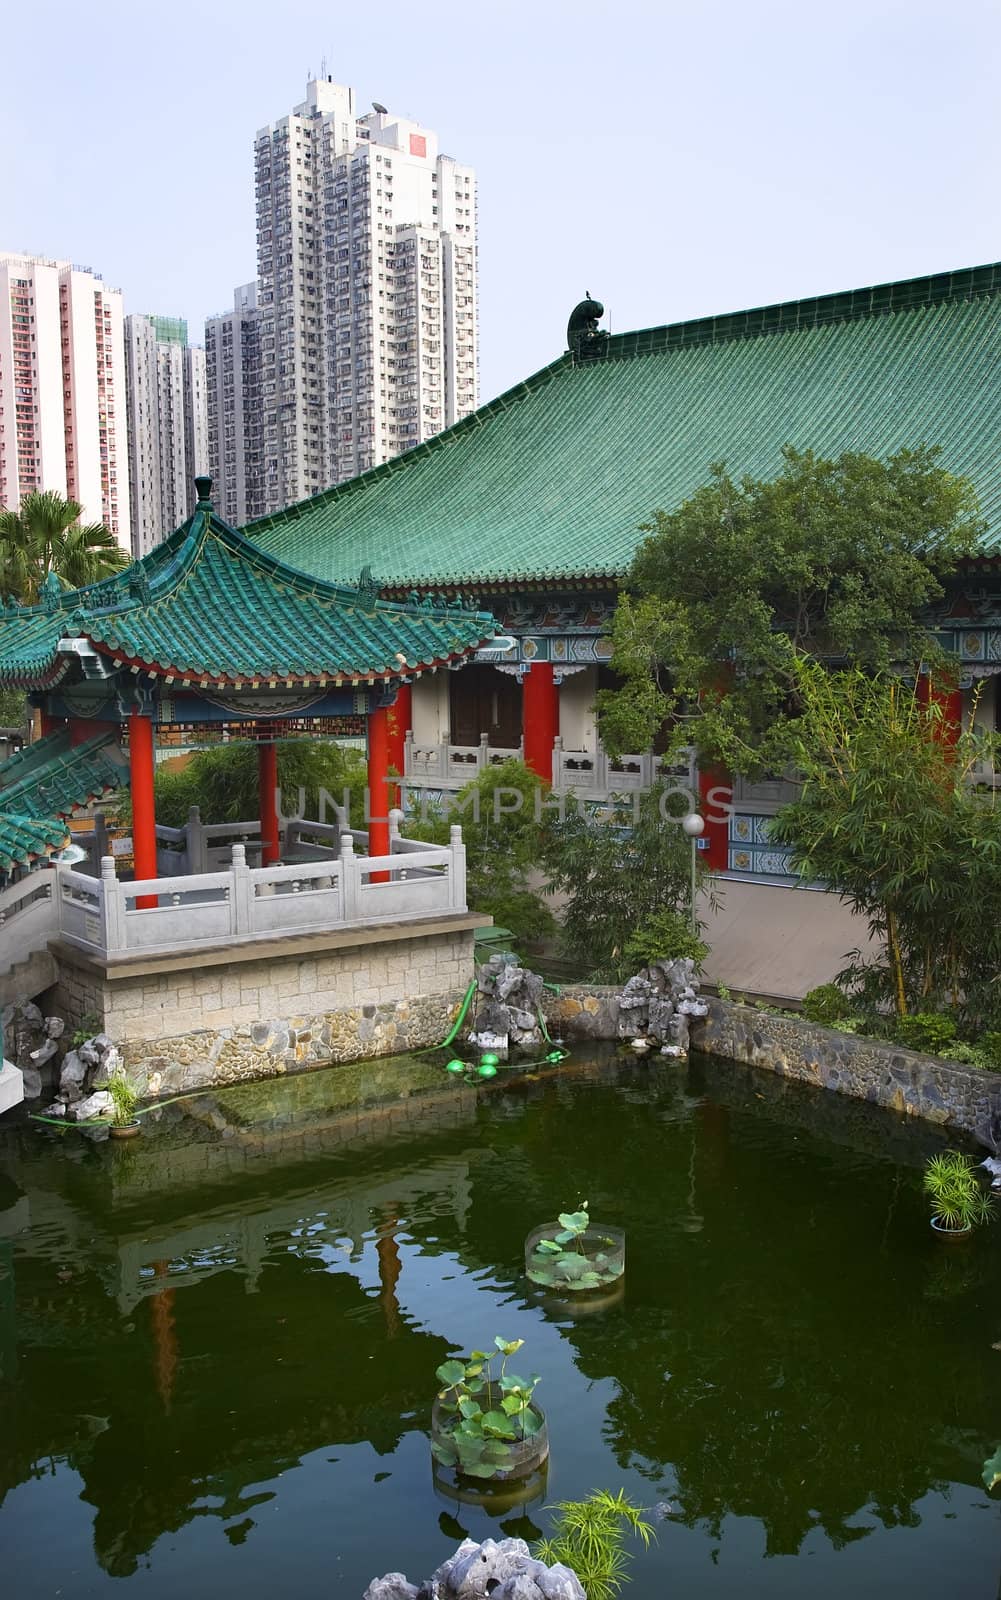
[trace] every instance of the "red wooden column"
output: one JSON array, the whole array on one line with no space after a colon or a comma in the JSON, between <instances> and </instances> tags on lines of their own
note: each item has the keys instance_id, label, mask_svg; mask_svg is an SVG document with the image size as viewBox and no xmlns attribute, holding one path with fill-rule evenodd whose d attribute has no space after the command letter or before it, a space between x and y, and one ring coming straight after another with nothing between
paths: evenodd
<instances>
[{"instance_id":1,"label":"red wooden column","mask_svg":"<svg viewBox=\"0 0 1001 1600\"><path fill-rule=\"evenodd\" d=\"M412 729L412 689L410 684L401 684L395 701L388 714L388 764L402 777L404 770L406 734ZM390 793L390 804L397 807L400 803L400 785L393 784Z\"/></svg>"},{"instance_id":2,"label":"red wooden column","mask_svg":"<svg viewBox=\"0 0 1001 1600\"><path fill-rule=\"evenodd\" d=\"M262 846L262 865L267 866L277 863L280 858L280 841L277 796L278 779L277 770L277 745L271 741L258 743L259 816Z\"/></svg>"},{"instance_id":3,"label":"red wooden column","mask_svg":"<svg viewBox=\"0 0 1001 1600\"><path fill-rule=\"evenodd\" d=\"M938 731L940 737L945 744L955 747L963 725L963 697L962 690L958 688L937 688L927 674L919 674L916 687L919 704L936 704L941 708L942 718Z\"/></svg>"},{"instance_id":4,"label":"red wooden column","mask_svg":"<svg viewBox=\"0 0 1001 1600\"><path fill-rule=\"evenodd\" d=\"M732 802L732 783L729 775L722 767L699 769L698 777L701 814L706 824L703 838L708 844L702 855L703 864L712 872L726 872L729 862L729 815Z\"/></svg>"},{"instance_id":5,"label":"red wooden column","mask_svg":"<svg viewBox=\"0 0 1001 1600\"><path fill-rule=\"evenodd\" d=\"M552 663L533 661L523 679L523 713L524 759L527 767L548 784L552 784L553 768L553 744L559 730L559 700Z\"/></svg>"},{"instance_id":6,"label":"red wooden column","mask_svg":"<svg viewBox=\"0 0 1001 1600\"><path fill-rule=\"evenodd\" d=\"M132 822L134 873L135 880L151 879L157 877L157 856L155 826L153 725L150 717L134 711L128 718L130 777L133 818ZM158 902L155 894L137 897L137 908L155 908Z\"/></svg>"},{"instance_id":7,"label":"red wooden column","mask_svg":"<svg viewBox=\"0 0 1001 1600\"><path fill-rule=\"evenodd\" d=\"M389 716L387 707L376 707L368 715L368 780L369 808L368 831L370 856L384 856L390 853L388 776L389 756ZM388 882L388 872L379 872L371 875L369 882Z\"/></svg>"}]
</instances>

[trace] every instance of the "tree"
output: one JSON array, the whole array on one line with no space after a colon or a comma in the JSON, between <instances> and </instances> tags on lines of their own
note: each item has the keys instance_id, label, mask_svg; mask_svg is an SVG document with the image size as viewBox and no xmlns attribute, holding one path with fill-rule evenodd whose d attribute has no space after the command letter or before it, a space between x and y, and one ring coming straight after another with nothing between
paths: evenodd
<instances>
[{"instance_id":1,"label":"tree","mask_svg":"<svg viewBox=\"0 0 1001 1600\"><path fill-rule=\"evenodd\" d=\"M563 945L571 958L582 964L597 981L620 981L636 971L635 953L626 955L629 942L639 928L647 926L655 913L689 906L692 845L679 824L687 805L660 785L639 799L638 807L618 811L574 801L568 803L564 819L549 823L542 856L551 891L566 897L561 917Z\"/></svg>"},{"instance_id":2,"label":"tree","mask_svg":"<svg viewBox=\"0 0 1001 1600\"><path fill-rule=\"evenodd\" d=\"M522 762L511 759L486 768L457 792L444 808L427 808L405 826L408 836L442 844L447 843L451 824L461 825L467 860L467 895L470 906L493 916L497 924L510 930L516 941L538 941L552 934L556 923L538 888L538 868L545 829L543 805L546 786Z\"/></svg>"},{"instance_id":3,"label":"tree","mask_svg":"<svg viewBox=\"0 0 1001 1600\"><path fill-rule=\"evenodd\" d=\"M940 705L893 674L871 675L859 668L832 672L800 654L794 663L797 696L802 708L792 756L804 782L800 798L780 811L772 827L771 840L792 849L795 870L843 895L868 922L879 948L874 960L856 961L842 976L871 1008L889 1001L898 1015L946 1008L974 1029L997 1021L1001 1008L1001 811L993 791L976 787L977 763L994 759L999 741L974 726L975 709L955 743L943 725Z\"/></svg>"},{"instance_id":4,"label":"tree","mask_svg":"<svg viewBox=\"0 0 1001 1600\"><path fill-rule=\"evenodd\" d=\"M260 807L257 747L246 739L197 751L183 766L159 765L155 775L155 805L158 824L179 828L186 825L190 808L198 805L204 825L257 819ZM320 821L320 790L325 790L332 802L341 805L348 790L351 827L364 827L364 793L367 769L361 753L327 740L305 738L280 741L277 748L278 783L282 796L282 810L286 816L303 815ZM116 808L122 822L131 815L127 793Z\"/></svg>"},{"instance_id":5,"label":"tree","mask_svg":"<svg viewBox=\"0 0 1001 1600\"><path fill-rule=\"evenodd\" d=\"M76 501L65 499L54 491L28 493L23 496L19 510L0 509L0 594L26 604L36 603L46 577L53 572L65 589L80 588L119 571L127 564L128 558L104 523L81 524L82 507Z\"/></svg>"},{"instance_id":6,"label":"tree","mask_svg":"<svg viewBox=\"0 0 1001 1600\"><path fill-rule=\"evenodd\" d=\"M712 467L711 481L671 514L656 512L632 568L615 616L613 665L624 677L623 687L598 695L602 736L612 751L647 749L666 717L673 720L675 743L696 743L702 756L743 772L781 770L789 758L799 712L796 659L803 652L824 661L884 670L891 662L941 661L925 620L926 609L943 593L941 581L960 557L975 550L983 525L972 485L941 467L937 448L902 450L882 461L854 451L827 459L786 446L781 471L772 481L732 480L721 463Z\"/></svg>"}]
</instances>

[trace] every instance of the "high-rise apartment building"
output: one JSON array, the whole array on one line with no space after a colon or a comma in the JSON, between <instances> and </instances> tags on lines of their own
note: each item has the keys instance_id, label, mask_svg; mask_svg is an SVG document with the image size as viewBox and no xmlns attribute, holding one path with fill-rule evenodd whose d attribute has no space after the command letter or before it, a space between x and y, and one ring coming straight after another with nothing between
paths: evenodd
<instances>
[{"instance_id":1,"label":"high-rise apartment building","mask_svg":"<svg viewBox=\"0 0 1001 1600\"><path fill-rule=\"evenodd\" d=\"M130 315L125 323L133 550L140 557L173 532L193 510L195 501L194 476L207 466L207 427L204 350L187 346L187 324L183 319L150 315Z\"/></svg>"},{"instance_id":2,"label":"high-rise apartment building","mask_svg":"<svg viewBox=\"0 0 1001 1600\"><path fill-rule=\"evenodd\" d=\"M259 131L255 144L263 438L264 509L274 510L388 460L471 412L478 403L476 198L474 170L437 151L437 135L380 107L358 118L353 90L326 79L309 81L306 100L278 122Z\"/></svg>"},{"instance_id":3,"label":"high-rise apartment building","mask_svg":"<svg viewBox=\"0 0 1001 1600\"><path fill-rule=\"evenodd\" d=\"M80 502L86 522L105 522L123 548L130 548L130 507L122 296L89 269L30 255L4 253L0 255L0 505L15 508L27 492L50 490Z\"/></svg>"},{"instance_id":4,"label":"high-rise apartment building","mask_svg":"<svg viewBox=\"0 0 1001 1600\"><path fill-rule=\"evenodd\" d=\"M235 289L233 310L208 318L205 327L206 384L208 403L208 469L213 479L213 501L221 516L236 527L264 513L262 461L263 425L260 388L261 330L255 281Z\"/></svg>"}]
</instances>

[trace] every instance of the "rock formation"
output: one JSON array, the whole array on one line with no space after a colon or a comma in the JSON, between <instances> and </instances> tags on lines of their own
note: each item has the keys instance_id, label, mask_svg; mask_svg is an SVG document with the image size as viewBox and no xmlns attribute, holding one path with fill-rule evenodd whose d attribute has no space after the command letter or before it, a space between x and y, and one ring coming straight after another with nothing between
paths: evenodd
<instances>
[{"instance_id":1,"label":"rock formation","mask_svg":"<svg viewBox=\"0 0 1001 1600\"><path fill-rule=\"evenodd\" d=\"M411 1584L401 1573L391 1573L374 1580L365 1591L364 1600L485 1600L489 1596L491 1600L586 1600L585 1592L575 1574L563 1564L550 1567L532 1557L524 1540L511 1538L496 1542L487 1538L481 1545L470 1539L465 1539L456 1552L422 1585Z\"/></svg>"},{"instance_id":2,"label":"rock formation","mask_svg":"<svg viewBox=\"0 0 1001 1600\"><path fill-rule=\"evenodd\" d=\"M543 1042L539 1020L539 1009L544 987L541 977L519 966L512 958L497 953L477 969L477 1006L470 1033L470 1042L484 1049L501 1050L509 1047L536 1048Z\"/></svg>"},{"instance_id":3,"label":"rock formation","mask_svg":"<svg viewBox=\"0 0 1001 1600\"><path fill-rule=\"evenodd\" d=\"M626 983L619 1000L619 1037L636 1043L659 1044L664 1055L682 1056L688 1054L690 1019L707 1015L708 1006L699 997L700 981L693 961L687 957L674 960L656 962L644 968Z\"/></svg>"}]
</instances>

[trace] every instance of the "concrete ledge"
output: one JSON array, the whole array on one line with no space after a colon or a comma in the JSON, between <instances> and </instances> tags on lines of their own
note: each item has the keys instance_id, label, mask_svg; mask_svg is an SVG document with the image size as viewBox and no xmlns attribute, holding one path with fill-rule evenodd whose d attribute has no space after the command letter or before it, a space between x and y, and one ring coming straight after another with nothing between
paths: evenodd
<instances>
[{"instance_id":1,"label":"concrete ledge","mask_svg":"<svg viewBox=\"0 0 1001 1600\"><path fill-rule=\"evenodd\" d=\"M151 975L190 971L193 965L200 968L302 957L312 957L389 942L416 940L492 926L492 916L468 912L420 921L402 921L318 934L300 934L249 941L221 943L209 949L202 945L179 946L168 955L137 955L107 958L63 940L50 941L48 949L60 966L67 964L110 982Z\"/></svg>"},{"instance_id":2,"label":"concrete ledge","mask_svg":"<svg viewBox=\"0 0 1001 1600\"><path fill-rule=\"evenodd\" d=\"M777 1015L707 996L708 1016L692 1026L693 1045L705 1053L756 1066L776 1074L895 1110L985 1141L991 1116L1001 1110L1001 1074L905 1049L897 1045L823 1027L795 1016Z\"/></svg>"}]
</instances>

